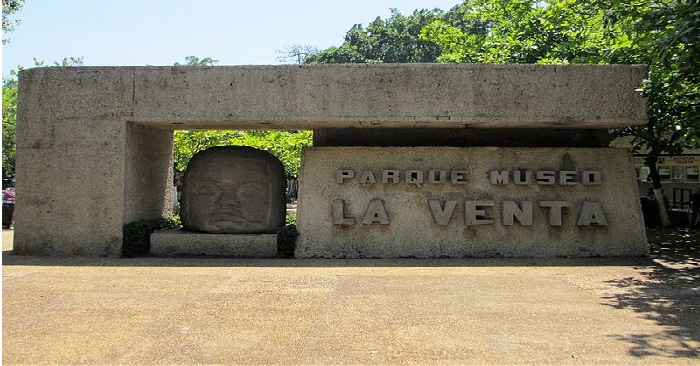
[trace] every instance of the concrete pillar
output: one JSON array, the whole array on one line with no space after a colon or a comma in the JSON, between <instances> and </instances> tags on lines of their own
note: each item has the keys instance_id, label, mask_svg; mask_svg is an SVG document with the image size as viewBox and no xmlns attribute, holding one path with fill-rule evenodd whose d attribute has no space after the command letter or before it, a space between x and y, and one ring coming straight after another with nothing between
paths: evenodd
<instances>
[{"instance_id":1,"label":"concrete pillar","mask_svg":"<svg viewBox=\"0 0 700 366\"><path fill-rule=\"evenodd\" d=\"M173 174L172 163L173 131L155 128L135 123L127 123L127 139L124 202L124 224L140 219L155 219L171 215L173 200Z\"/></svg>"},{"instance_id":2,"label":"concrete pillar","mask_svg":"<svg viewBox=\"0 0 700 366\"><path fill-rule=\"evenodd\" d=\"M124 211L124 182L126 143L126 126L124 120L131 112L133 78L131 71L121 70L52 68L31 70L20 73L19 107L17 125L17 202L15 224L14 252L18 254L117 256L121 255L122 230Z\"/></svg>"}]
</instances>

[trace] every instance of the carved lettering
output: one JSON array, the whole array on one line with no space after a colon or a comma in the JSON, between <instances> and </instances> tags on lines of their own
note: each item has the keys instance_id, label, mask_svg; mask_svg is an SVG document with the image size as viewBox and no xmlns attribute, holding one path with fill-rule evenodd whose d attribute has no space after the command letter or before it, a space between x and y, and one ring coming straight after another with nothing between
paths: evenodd
<instances>
[{"instance_id":1,"label":"carved lettering","mask_svg":"<svg viewBox=\"0 0 700 366\"><path fill-rule=\"evenodd\" d=\"M457 202L456 200L449 200L445 202L444 209L441 205L439 200L429 200L429 205L435 221L437 225L443 226L448 225L449 221L452 216L456 206Z\"/></svg>"},{"instance_id":2,"label":"carved lettering","mask_svg":"<svg viewBox=\"0 0 700 366\"><path fill-rule=\"evenodd\" d=\"M602 184L602 174L598 171L584 171L580 172L572 171L563 171L541 170L534 171L522 170L509 171L505 170L493 170L488 173L489 183L493 185L499 185L511 183L519 185L526 185L533 184L533 175L534 177L534 183L538 185L553 185L558 183L560 185L574 185L578 184L585 185L598 185Z\"/></svg>"},{"instance_id":3,"label":"carved lettering","mask_svg":"<svg viewBox=\"0 0 700 366\"><path fill-rule=\"evenodd\" d=\"M549 208L548 222L550 226L562 226L562 209L565 207L570 207L571 203L567 201L540 201L538 206Z\"/></svg>"},{"instance_id":4,"label":"carved lettering","mask_svg":"<svg viewBox=\"0 0 700 366\"><path fill-rule=\"evenodd\" d=\"M486 213L485 209L494 206L494 202L484 200L476 201L467 200L465 203L465 225L477 225L494 224L495 220L485 217Z\"/></svg>"},{"instance_id":5,"label":"carved lettering","mask_svg":"<svg viewBox=\"0 0 700 366\"><path fill-rule=\"evenodd\" d=\"M372 184L376 183L376 180L373 173L369 170L364 170L360 178L360 183L363 184Z\"/></svg>"},{"instance_id":6,"label":"carved lettering","mask_svg":"<svg viewBox=\"0 0 700 366\"><path fill-rule=\"evenodd\" d=\"M454 170L452 171L451 172L451 183L454 184L467 184L468 182L467 178L468 172L466 171Z\"/></svg>"},{"instance_id":7,"label":"carved lettering","mask_svg":"<svg viewBox=\"0 0 700 366\"><path fill-rule=\"evenodd\" d=\"M556 172L554 171L537 171L536 176L536 183L542 185L551 185L555 184L556 180Z\"/></svg>"},{"instance_id":8,"label":"carved lettering","mask_svg":"<svg viewBox=\"0 0 700 366\"><path fill-rule=\"evenodd\" d=\"M337 199L332 201L332 218L333 224L338 225L352 225L355 223L355 219L351 217L345 217L344 208L344 201L341 199Z\"/></svg>"},{"instance_id":9,"label":"carved lettering","mask_svg":"<svg viewBox=\"0 0 700 366\"><path fill-rule=\"evenodd\" d=\"M582 174L582 184L585 185L600 185L602 182L602 177L600 172L596 171L583 171Z\"/></svg>"},{"instance_id":10,"label":"carved lettering","mask_svg":"<svg viewBox=\"0 0 700 366\"><path fill-rule=\"evenodd\" d=\"M382 173L382 183L385 184L389 183L391 179L391 183L399 183L400 181L400 174L399 170L384 170Z\"/></svg>"},{"instance_id":11,"label":"carved lettering","mask_svg":"<svg viewBox=\"0 0 700 366\"><path fill-rule=\"evenodd\" d=\"M354 170L346 169L342 169L337 171L337 183L342 184L347 179L353 179L355 175L355 174Z\"/></svg>"},{"instance_id":12,"label":"carved lettering","mask_svg":"<svg viewBox=\"0 0 700 366\"><path fill-rule=\"evenodd\" d=\"M509 182L509 178L508 171L491 171L490 174L490 183L493 184L508 184Z\"/></svg>"},{"instance_id":13,"label":"carved lettering","mask_svg":"<svg viewBox=\"0 0 700 366\"><path fill-rule=\"evenodd\" d=\"M501 203L502 207L502 224L508 226L514 225L514 218L517 219L520 224L526 226L531 226L533 223L533 202L529 201L522 201L520 205L513 201L504 201Z\"/></svg>"},{"instance_id":14,"label":"carved lettering","mask_svg":"<svg viewBox=\"0 0 700 366\"><path fill-rule=\"evenodd\" d=\"M424 179L423 171L419 170L407 170L405 174L405 179L406 183L410 183L415 184L419 186L423 183Z\"/></svg>"},{"instance_id":15,"label":"carved lettering","mask_svg":"<svg viewBox=\"0 0 700 366\"><path fill-rule=\"evenodd\" d=\"M361 224L371 224L376 222L383 225L389 224L390 222L383 203L381 200L376 199L370 201L363 219Z\"/></svg>"},{"instance_id":16,"label":"carved lettering","mask_svg":"<svg viewBox=\"0 0 700 366\"><path fill-rule=\"evenodd\" d=\"M532 182L532 171L520 170L518 171L513 171L513 183L518 185L531 184Z\"/></svg>"},{"instance_id":17,"label":"carved lettering","mask_svg":"<svg viewBox=\"0 0 700 366\"><path fill-rule=\"evenodd\" d=\"M578 220L577 225L582 226L595 225L599 225L604 226L608 225L605 217L599 203L597 202L584 201L582 204Z\"/></svg>"},{"instance_id":18,"label":"carved lettering","mask_svg":"<svg viewBox=\"0 0 700 366\"><path fill-rule=\"evenodd\" d=\"M446 171L442 170L437 171L433 170L429 170L428 173L428 183L436 184L437 183L446 183L447 181L447 175Z\"/></svg>"},{"instance_id":19,"label":"carved lettering","mask_svg":"<svg viewBox=\"0 0 700 366\"><path fill-rule=\"evenodd\" d=\"M573 185L577 183L576 176L577 178L577 172L573 171L560 171L559 174L559 184L562 185Z\"/></svg>"}]
</instances>

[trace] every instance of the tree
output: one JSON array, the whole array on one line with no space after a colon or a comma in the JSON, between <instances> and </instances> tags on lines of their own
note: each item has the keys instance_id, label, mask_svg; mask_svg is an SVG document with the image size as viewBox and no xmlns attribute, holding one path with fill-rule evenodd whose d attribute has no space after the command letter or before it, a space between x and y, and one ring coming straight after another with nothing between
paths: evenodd
<instances>
[{"instance_id":1,"label":"tree","mask_svg":"<svg viewBox=\"0 0 700 366\"><path fill-rule=\"evenodd\" d=\"M62 59L61 61L55 61L49 66L58 67L75 67L84 65L83 57L70 57ZM36 67L47 67L45 61L34 58L33 60ZM17 68L20 70L23 68L19 67Z\"/></svg>"},{"instance_id":2,"label":"tree","mask_svg":"<svg viewBox=\"0 0 700 366\"><path fill-rule=\"evenodd\" d=\"M634 150L645 152L645 162L649 166L652 184L657 202L663 202L662 186L657 166L657 159L662 153L679 154L685 148L700 146L700 44L700 3L696 0L687 0L670 3L663 1L650 1L647 10L638 16L639 9L624 8L618 13L622 16L637 17L638 42L652 50L649 54L650 74L643 88L648 100L648 111L649 119L646 125L630 127L617 132L620 136L632 136ZM664 228L671 225L665 212L661 212Z\"/></svg>"},{"instance_id":3,"label":"tree","mask_svg":"<svg viewBox=\"0 0 700 366\"><path fill-rule=\"evenodd\" d=\"M268 151L277 157L283 163L287 177L297 177L300 171L301 153L302 148L311 146L312 138L312 131L242 131L220 130L183 130L174 132L174 162L176 171L184 171L193 155L210 147L231 145L248 146Z\"/></svg>"},{"instance_id":4,"label":"tree","mask_svg":"<svg viewBox=\"0 0 700 366\"><path fill-rule=\"evenodd\" d=\"M268 151L277 157L284 165L286 174L290 178L294 178L298 177L300 172L301 156L302 149L306 147L310 147L312 143L312 131L286 131L273 130L269 131L243 131L231 141L233 145L249 146Z\"/></svg>"},{"instance_id":5,"label":"tree","mask_svg":"<svg viewBox=\"0 0 700 366\"><path fill-rule=\"evenodd\" d=\"M631 1L609 0L584 1L580 0L519 1L513 0L474 0L465 2L460 9L465 21L484 25L485 32L469 32L438 19L423 30L422 37L439 45L443 51L439 58L441 62L526 63L638 63L650 65L649 77L640 88L648 99L648 123L615 131L616 136L632 136L633 150L644 153L650 169L657 201L663 203L660 178L655 163L661 153L678 154L683 148L698 146L699 134L700 57L697 41L700 37L700 10L697 0L635 0ZM664 226L670 225L664 206L659 204Z\"/></svg>"},{"instance_id":6,"label":"tree","mask_svg":"<svg viewBox=\"0 0 700 366\"><path fill-rule=\"evenodd\" d=\"M2 92L2 173L3 179L13 178L15 169L15 154L16 150L15 139L16 114L17 108L17 82L3 85Z\"/></svg>"},{"instance_id":7,"label":"tree","mask_svg":"<svg viewBox=\"0 0 700 366\"><path fill-rule=\"evenodd\" d=\"M219 63L219 60L215 60L210 57L205 57L207 58L199 59L198 57L191 55L193 56L189 56L185 57L185 64L175 63L174 66L214 66L214 65Z\"/></svg>"},{"instance_id":8,"label":"tree","mask_svg":"<svg viewBox=\"0 0 700 366\"><path fill-rule=\"evenodd\" d=\"M446 13L439 9L427 10L415 10L410 16L405 16L395 9L391 9L391 16L387 19L382 19L378 17L365 28L360 24L356 24L346 33L344 43L312 54L303 59L304 63L375 63L379 62L394 63L419 62L435 62L441 53L441 49L435 42L421 38L421 32L424 27L437 20L441 20L457 26L464 26L461 18L456 15L459 7L456 7Z\"/></svg>"},{"instance_id":9,"label":"tree","mask_svg":"<svg viewBox=\"0 0 700 366\"><path fill-rule=\"evenodd\" d=\"M276 50L276 52L279 56L275 59L280 62L289 63L303 64L304 59L320 51L314 46L295 44L285 46L282 50Z\"/></svg>"},{"instance_id":10,"label":"tree","mask_svg":"<svg viewBox=\"0 0 700 366\"><path fill-rule=\"evenodd\" d=\"M24 0L2 0L2 29L3 33L7 33L13 31L16 25L17 25L21 22L18 20L10 21L10 17L20 10L24 4ZM9 38L2 38L2 44L6 44L10 42Z\"/></svg>"}]
</instances>

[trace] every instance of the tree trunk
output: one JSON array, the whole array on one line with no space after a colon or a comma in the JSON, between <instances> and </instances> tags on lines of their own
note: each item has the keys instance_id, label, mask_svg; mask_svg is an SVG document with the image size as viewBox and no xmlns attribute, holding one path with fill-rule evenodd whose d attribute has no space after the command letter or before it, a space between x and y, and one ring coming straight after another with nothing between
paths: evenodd
<instances>
[{"instance_id":1,"label":"tree trunk","mask_svg":"<svg viewBox=\"0 0 700 366\"><path fill-rule=\"evenodd\" d=\"M645 158L646 162L650 169L650 174L654 195L656 200L662 227L667 228L671 226L671 222L669 216L666 206L666 199L663 194L662 187L658 170L656 163L659 154L650 152Z\"/></svg>"}]
</instances>

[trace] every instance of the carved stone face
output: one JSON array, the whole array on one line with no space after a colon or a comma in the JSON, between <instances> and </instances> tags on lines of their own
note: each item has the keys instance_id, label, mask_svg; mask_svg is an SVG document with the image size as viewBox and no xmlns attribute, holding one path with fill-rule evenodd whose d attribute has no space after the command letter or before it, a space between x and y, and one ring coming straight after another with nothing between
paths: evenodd
<instances>
[{"instance_id":1,"label":"carved stone face","mask_svg":"<svg viewBox=\"0 0 700 366\"><path fill-rule=\"evenodd\" d=\"M286 182L282 165L276 158L269 153L251 148L230 146L210 148L194 156L188 166L184 176L182 196L182 222L185 229L210 233L274 233L283 225L285 210L284 189Z\"/></svg>"}]
</instances>

